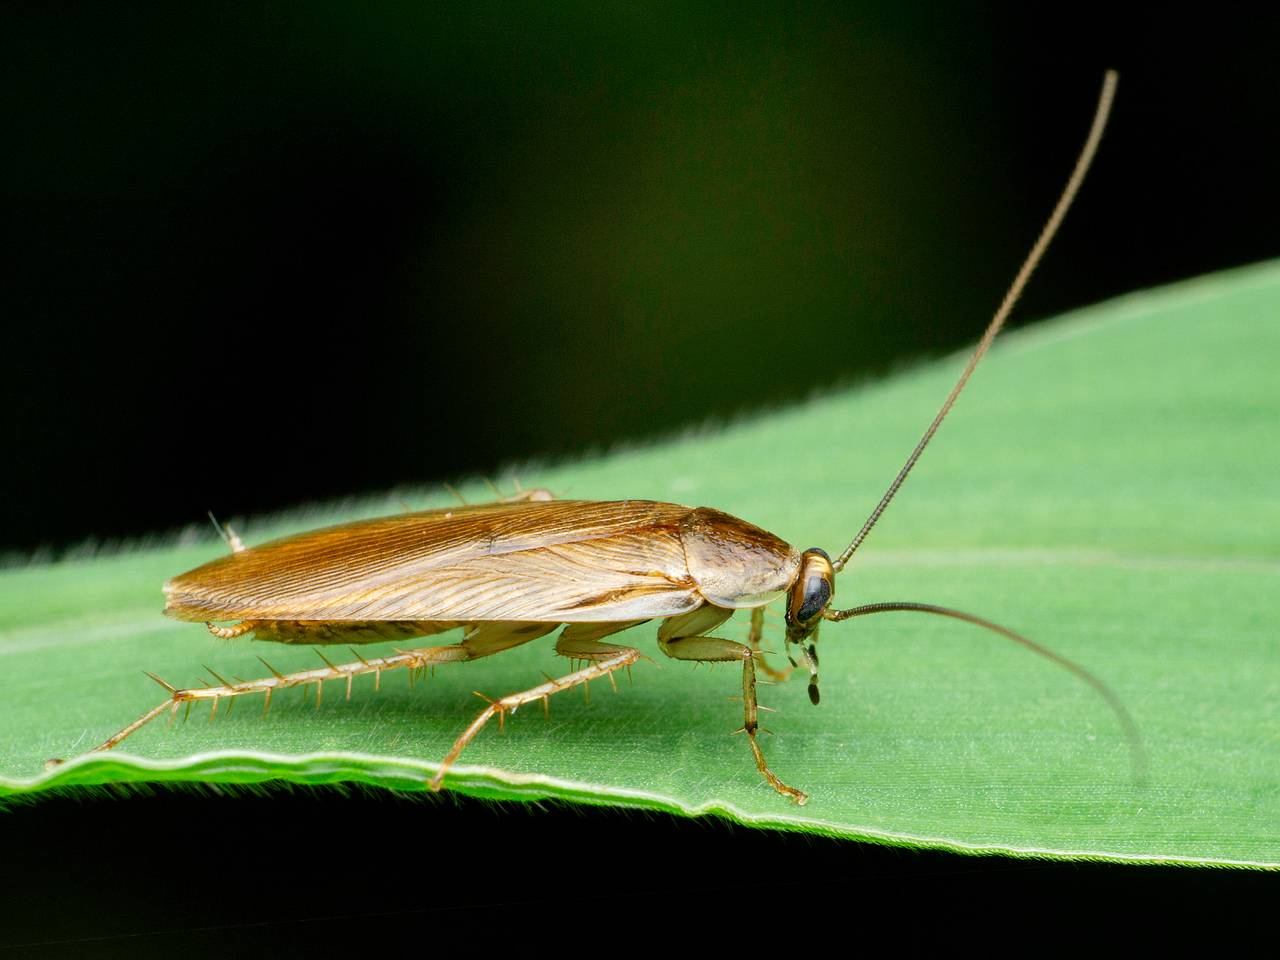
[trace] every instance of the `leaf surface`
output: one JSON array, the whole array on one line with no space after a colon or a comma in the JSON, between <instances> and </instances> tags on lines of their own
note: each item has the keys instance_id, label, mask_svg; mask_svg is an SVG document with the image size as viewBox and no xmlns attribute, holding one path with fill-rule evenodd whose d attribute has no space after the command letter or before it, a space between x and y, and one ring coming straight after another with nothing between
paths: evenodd
<instances>
[{"instance_id":1,"label":"leaf surface","mask_svg":"<svg viewBox=\"0 0 1280 960\"><path fill-rule=\"evenodd\" d=\"M535 707L480 735L450 779L451 788L484 797L563 799L729 817L744 823L912 845L1045 856L1280 866L1280 376L1280 266L1269 264L1130 296L1008 336L997 345L891 509L837 584L837 607L878 600L915 600L959 607L1011 626L1086 666L1116 690L1140 726L1150 771L1145 785L1134 783L1125 738L1105 703L1071 675L995 636L949 620L898 613L825 626L821 638L823 704L810 707L802 681L764 687L766 754L778 775L812 794L808 806L794 807L760 780L743 739L728 734L741 723L736 669L693 667L660 658L650 623L623 636L652 656L614 696L606 683L555 698L548 723ZM120 782L353 782L419 792L479 704L472 690L501 696L567 670L546 639L491 659L442 669L413 686L404 674L357 680L350 703L333 683L319 708L295 690L279 696L265 720L256 696L209 724L207 706L171 729L158 720L110 754L78 755L163 698L144 668L178 685L196 685L206 663L224 676L262 676L261 654L282 671L320 664L311 650L213 640L201 627L162 618L160 583L225 549L202 531L163 545L0 572L0 798ZM869 511L949 388L963 360L955 357L797 408L640 450L523 474L523 480L586 499L648 498L719 507L804 546L841 550ZM325 522L400 511L400 496L351 508L251 523L239 531L249 544ZM719 635L742 639L748 626L739 615ZM781 616L771 619L769 647L781 648ZM46 772L47 757L76 758ZM424 494L415 508L444 502Z\"/></svg>"}]
</instances>

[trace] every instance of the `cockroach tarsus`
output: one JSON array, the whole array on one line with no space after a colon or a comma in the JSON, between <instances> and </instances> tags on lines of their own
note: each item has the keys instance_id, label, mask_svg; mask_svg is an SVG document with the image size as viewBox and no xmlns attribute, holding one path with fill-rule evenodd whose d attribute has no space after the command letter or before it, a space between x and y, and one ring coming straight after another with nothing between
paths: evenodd
<instances>
[{"instance_id":1,"label":"cockroach tarsus","mask_svg":"<svg viewBox=\"0 0 1280 960\"><path fill-rule=\"evenodd\" d=\"M325 681L344 680L349 699L354 677L402 668L413 674L442 664L486 658L563 628L554 649L577 669L489 703L454 742L429 786L440 789L450 768L486 723L559 693L629 668L643 656L635 647L605 642L611 635L657 618L659 649L669 658L697 663L742 663L742 728L761 776L778 792L801 804L807 795L777 778L760 749L756 665L777 680L788 674L768 666L761 649L764 606L785 598L785 645L792 667L807 671L809 699L819 703L817 638L821 624L892 611L925 613L958 619L1001 634L1076 674L1107 700L1129 739L1136 769L1142 765L1137 728L1114 693L1084 668L992 620L951 609L917 602L886 602L834 610L835 579L882 516L995 338L1069 208L1096 151L1113 99L1117 76L1108 71L1087 140L1057 204L947 399L856 536L834 560L821 548L799 550L765 530L714 509L636 500L609 502L557 500L544 490L530 490L487 504L460 506L340 525L247 548L231 530L222 531L232 552L165 583L166 615L205 623L213 635L229 639L253 633L257 639L289 644L357 644L424 637L462 628L462 641L366 658L352 647L355 660L337 665L317 649L324 666L283 674L264 661L269 677L218 683L181 690L148 673L168 691L165 700L94 749L110 750L154 717L191 704L262 693L267 703L279 689L315 684L317 706ZM747 645L710 635L739 608L752 610Z\"/></svg>"}]
</instances>

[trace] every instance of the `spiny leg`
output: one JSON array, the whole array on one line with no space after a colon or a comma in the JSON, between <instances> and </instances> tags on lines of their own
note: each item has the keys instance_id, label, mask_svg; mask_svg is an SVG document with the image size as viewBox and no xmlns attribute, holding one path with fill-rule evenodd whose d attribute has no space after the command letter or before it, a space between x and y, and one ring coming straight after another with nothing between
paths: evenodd
<instances>
[{"instance_id":1,"label":"spiny leg","mask_svg":"<svg viewBox=\"0 0 1280 960\"><path fill-rule=\"evenodd\" d=\"M491 622L480 624L470 629L461 643L401 651L389 656L365 658L356 653L357 661L334 665L317 650L324 663L323 667L284 674L262 661L273 674L269 677L231 683L213 673L220 684L179 690L152 674L146 674L170 692L167 699L109 738L90 752L110 750L168 708L175 713L181 704L208 700L215 711L219 700L257 693L265 694L264 712L276 690L316 683L319 690L325 681L345 679L347 683L346 695L350 698L353 678L372 672L378 682L382 671L407 667L418 670L444 663L468 661L495 654L530 641L556 629L557 623Z\"/></svg>"},{"instance_id":2,"label":"spiny leg","mask_svg":"<svg viewBox=\"0 0 1280 960\"><path fill-rule=\"evenodd\" d=\"M774 789L801 805L807 801L807 794L782 782L768 767L757 740L758 722L758 708L753 650L742 643L706 636L672 636L681 632L678 620L694 616L701 611L667 620L659 634L659 644L664 653L673 659L707 663L741 661L743 665L743 690L744 724L741 731L746 733L759 771Z\"/></svg>"},{"instance_id":3,"label":"spiny leg","mask_svg":"<svg viewBox=\"0 0 1280 960\"><path fill-rule=\"evenodd\" d=\"M774 680L781 681L787 680L794 667L789 667L783 670L777 670L768 663L762 645L764 629L765 607L757 607L752 609L748 641L753 651L755 660L766 675Z\"/></svg>"},{"instance_id":4,"label":"spiny leg","mask_svg":"<svg viewBox=\"0 0 1280 960\"><path fill-rule=\"evenodd\" d=\"M465 748L495 715L503 722L507 712L513 713L521 706L537 701L543 702L544 706L552 695L599 678L610 677L614 671L637 662L643 656L635 648L603 643L596 640L567 640L562 636L557 643L556 652L572 659L591 661L588 666L558 678L550 678L544 683L524 691L508 695L499 700L490 700L488 705L456 740L449 752L442 761L438 772L428 785L435 792L442 788L447 771L457 760Z\"/></svg>"},{"instance_id":5,"label":"spiny leg","mask_svg":"<svg viewBox=\"0 0 1280 960\"><path fill-rule=\"evenodd\" d=\"M615 644L594 642L647 622L647 619L619 622L583 623L568 623L557 640L556 653L570 660L571 667L576 666L576 660L595 661L606 658L623 647ZM589 686L584 686L584 691L589 691Z\"/></svg>"}]
</instances>

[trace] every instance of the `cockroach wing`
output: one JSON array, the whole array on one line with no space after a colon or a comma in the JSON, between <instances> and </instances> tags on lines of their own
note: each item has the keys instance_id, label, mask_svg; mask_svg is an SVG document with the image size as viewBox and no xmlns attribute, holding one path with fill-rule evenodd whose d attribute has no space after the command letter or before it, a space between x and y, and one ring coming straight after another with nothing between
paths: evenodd
<instances>
[{"instance_id":1,"label":"cockroach wing","mask_svg":"<svg viewBox=\"0 0 1280 960\"><path fill-rule=\"evenodd\" d=\"M289 537L225 556L166 582L166 614L182 620L379 621L486 621L585 622L626 621L673 616L693 610L705 602L689 572L680 534L682 521L692 512L689 507L644 501L551 501L510 503L423 512L351 523Z\"/></svg>"}]
</instances>

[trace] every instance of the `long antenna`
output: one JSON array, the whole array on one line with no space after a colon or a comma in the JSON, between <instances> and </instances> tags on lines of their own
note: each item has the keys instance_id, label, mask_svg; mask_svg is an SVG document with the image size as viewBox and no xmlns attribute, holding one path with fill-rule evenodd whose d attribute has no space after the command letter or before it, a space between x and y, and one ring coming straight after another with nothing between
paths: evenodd
<instances>
[{"instance_id":1,"label":"long antenna","mask_svg":"<svg viewBox=\"0 0 1280 960\"><path fill-rule=\"evenodd\" d=\"M1066 186L1054 209L954 387L932 422L895 478L852 542L833 564L834 570L839 573L883 514L949 412L978 364L1001 329L1069 209L1092 161L1108 119L1118 79L1117 73L1110 69L1106 74L1089 134Z\"/></svg>"},{"instance_id":2,"label":"long antenna","mask_svg":"<svg viewBox=\"0 0 1280 960\"><path fill-rule=\"evenodd\" d=\"M1118 696L1104 683L1083 667L1048 648L990 620L953 609L930 604L911 602L879 602L867 604L846 610L828 610L823 613L823 618L832 621L840 621L856 617L894 611L921 612L954 618L998 633L1076 675L1104 699L1119 721L1129 746L1131 767L1135 781L1140 784L1146 783L1146 760L1141 738L1136 724Z\"/></svg>"}]
</instances>

